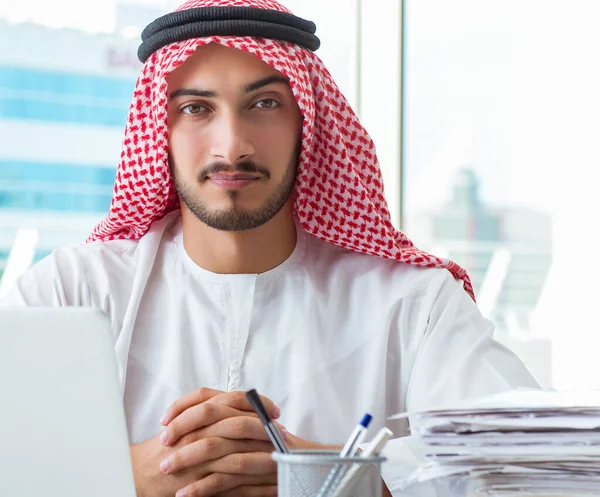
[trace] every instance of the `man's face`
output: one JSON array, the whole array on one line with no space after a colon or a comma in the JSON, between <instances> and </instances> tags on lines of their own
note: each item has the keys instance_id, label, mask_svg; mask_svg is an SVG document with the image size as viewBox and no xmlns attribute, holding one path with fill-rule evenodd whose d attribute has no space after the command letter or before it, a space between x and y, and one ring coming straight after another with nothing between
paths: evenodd
<instances>
[{"instance_id":1,"label":"man's face","mask_svg":"<svg viewBox=\"0 0 600 497\"><path fill-rule=\"evenodd\" d=\"M288 201L293 189L300 145L302 125L302 116L285 77L252 54L213 43L199 48L195 54L168 76L168 122L170 166L179 197L198 219L216 229L230 231L253 229L269 221Z\"/></svg>"}]
</instances>

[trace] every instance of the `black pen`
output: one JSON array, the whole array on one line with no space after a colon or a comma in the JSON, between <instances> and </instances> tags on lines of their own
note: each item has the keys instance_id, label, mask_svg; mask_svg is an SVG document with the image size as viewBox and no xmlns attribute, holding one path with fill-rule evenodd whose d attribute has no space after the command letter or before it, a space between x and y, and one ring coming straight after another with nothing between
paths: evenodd
<instances>
[{"instance_id":1,"label":"black pen","mask_svg":"<svg viewBox=\"0 0 600 497\"><path fill-rule=\"evenodd\" d=\"M289 453L289 450L280 432L277 427L273 422L270 417L256 390L253 389L246 392L246 396L251 405L261 420L268 435L277 451L281 453Z\"/></svg>"}]
</instances>

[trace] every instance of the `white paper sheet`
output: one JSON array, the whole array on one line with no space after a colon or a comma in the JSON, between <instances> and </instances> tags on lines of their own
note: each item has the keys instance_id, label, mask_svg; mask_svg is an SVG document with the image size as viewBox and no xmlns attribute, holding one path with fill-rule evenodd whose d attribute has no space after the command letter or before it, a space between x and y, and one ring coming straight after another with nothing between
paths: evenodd
<instances>
[{"instance_id":1,"label":"white paper sheet","mask_svg":"<svg viewBox=\"0 0 600 497\"><path fill-rule=\"evenodd\" d=\"M429 460L418 467L405 482L405 486L440 478L465 480L479 495L508 496L518 491L523 494L536 495L565 492L571 495L600 495L600 391L584 392L572 392L517 390L446 408L410 414L412 433L420 443ZM408 417L405 412L396 417Z\"/></svg>"}]
</instances>

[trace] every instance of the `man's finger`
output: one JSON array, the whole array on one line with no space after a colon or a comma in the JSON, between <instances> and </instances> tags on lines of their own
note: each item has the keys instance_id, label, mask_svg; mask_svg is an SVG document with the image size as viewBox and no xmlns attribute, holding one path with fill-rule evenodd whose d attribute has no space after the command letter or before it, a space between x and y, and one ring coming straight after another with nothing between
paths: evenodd
<instances>
[{"instance_id":1,"label":"man's finger","mask_svg":"<svg viewBox=\"0 0 600 497\"><path fill-rule=\"evenodd\" d=\"M177 492L176 497L205 497L229 491L242 486L255 486L262 485L271 486L276 484L277 476L276 474L266 476L264 475L238 475L215 473L204 478L185 487Z\"/></svg>"},{"instance_id":2,"label":"man's finger","mask_svg":"<svg viewBox=\"0 0 600 497\"><path fill-rule=\"evenodd\" d=\"M264 441L271 441L261 421L257 417L243 416L238 416L225 419L209 426L201 429L196 432L199 438L215 437L226 438L236 440L244 440L248 439Z\"/></svg>"},{"instance_id":3,"label":"man's finger","mask_svg":"<svg viewBox=\"0 0 600 497\"><path fill-rule=\"evenodd\" d=\"M216 494L215 497L277 497L278 493L278 487L275 485L267 486L263 485L259 486L251 486L241 486L228 491Z\"/></svg>"},{"instance_id":4,"label":"man's finger","mask_svg":"<svg viewBox=\"0 0 600 497\"><path fill-rule=\"evenodd\" d=\"M190 407L204 402L216 396L224 393L223 391L206 388L201 388L192 392L191 392L174 402L167 410L160 422L165 426L173 420L177 416Z\"/></svg>"},{"instance_id":5,"label":"man's finger","mask_svg":"<svg viewBox=\"0 0 600 497\"><path fill-rule=\"evenodd\" d=\"M255 414L235 409L225 405L204 402L198 405L191 406L175 418L167 425L160 438L161 443L166 446L174 444L181 438L188 434L227 418L239 416L246 416L257 417Z\"/></svg>"},{"instance_id":6,"label":"man's finger","mask_svg":"<svg viewBox=\"0 0 600 497\"><path fill-rule=\"evenodd\" d=\"M277 473L277 464L272 458L270 453L258 452L253 452L249 453L235 453L229 454L218 459L214 460L207 464L208 471L212 473L258 475L273 475Z\"/></svg>"},{"instance_id":7,"label":"man's finger","mask_svg":"<svg viewBox=\"0 0 600 497\"><path fill-rule=\"evenodd\" d=\"M184 446L174 452L161 462L160 467L161 471L166 474L174 474L187 468L196 467L206 474L210 472L210 468L205 463L218 459L229 454L238 453L240 454L253 452L270 454L274 449L272 444L268 442L252 440L234 440L212 437L210 438L205 438Z\"/></svg>"},{"instance_id":8,"label":"man's finger","mask_svg":"<svg viewBox=\"0 0 600 497\"><path fill-rule=\"evenodd\" d=\"M209 401L211 403L223 404L236 409L246 411L254 412L253 408L246 397L246 392L240 391L235 391L233 392L226 392L212 397ZM273 401L266 397L260 396L262 402L270 416L274 419L279 418L281 413L279 408Z\"/></svg>"}]
</instances>

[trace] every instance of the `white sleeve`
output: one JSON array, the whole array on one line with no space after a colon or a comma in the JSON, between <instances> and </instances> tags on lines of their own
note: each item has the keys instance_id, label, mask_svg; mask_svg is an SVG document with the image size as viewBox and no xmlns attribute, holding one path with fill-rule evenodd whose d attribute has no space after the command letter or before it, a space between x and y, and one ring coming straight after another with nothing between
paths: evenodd
<instances>
[{"instance_id":1,"label":"white sleeve","mask_svg":"<svg viewBox=\"0 0 600 497\"><path fill-rule=\"evenodd\" d=\"M5 297L0 300L0 306L60 307L65 306L83 306L90 305L90 293L82 266L78 261L74 260L75 254L67 251L55 251L36 264L16 280Z\"/></svg>"},{"instance_id":2,"label":"white sleeve","mask_svg":"<svg viewBox=\"0 0 600 497\"><path fill-rule=\"evenodd\" d=\"M428 313L427 325L420 343L414 362L406 396L407 411L411 412L454 404L459 401L505 391L519 387L540 388L520 359L511 351L493 339L494 325L483 316L474 302L463 289L462 283L447 275L438 285L434 285L422 307L423 311Z\"/></svg>"},{"instance_id":3,"label":"white sleeve","mask_svg":"<svg viewBox=\"0 0 600 497\"><path fill-rule=\"evenodd\" d=\"M538 384L516 355L493 339L493 324L484 318L476 305L464 290L461 284L449 275L435 281L428 290L421 307L426 323L414 361L406 395L406 410L412 412L454 404L459 401L509 390L518 387L539 388ZM388 459L382 471L384 479L393 495L413 495L399 491L399 484L418 464L423 457L413 445L409 445L409 439L395 439L388 443L385 454ZM436 495L431 485L426 488L415 488L416 495Z\"/></svg>"}]
</instances>

